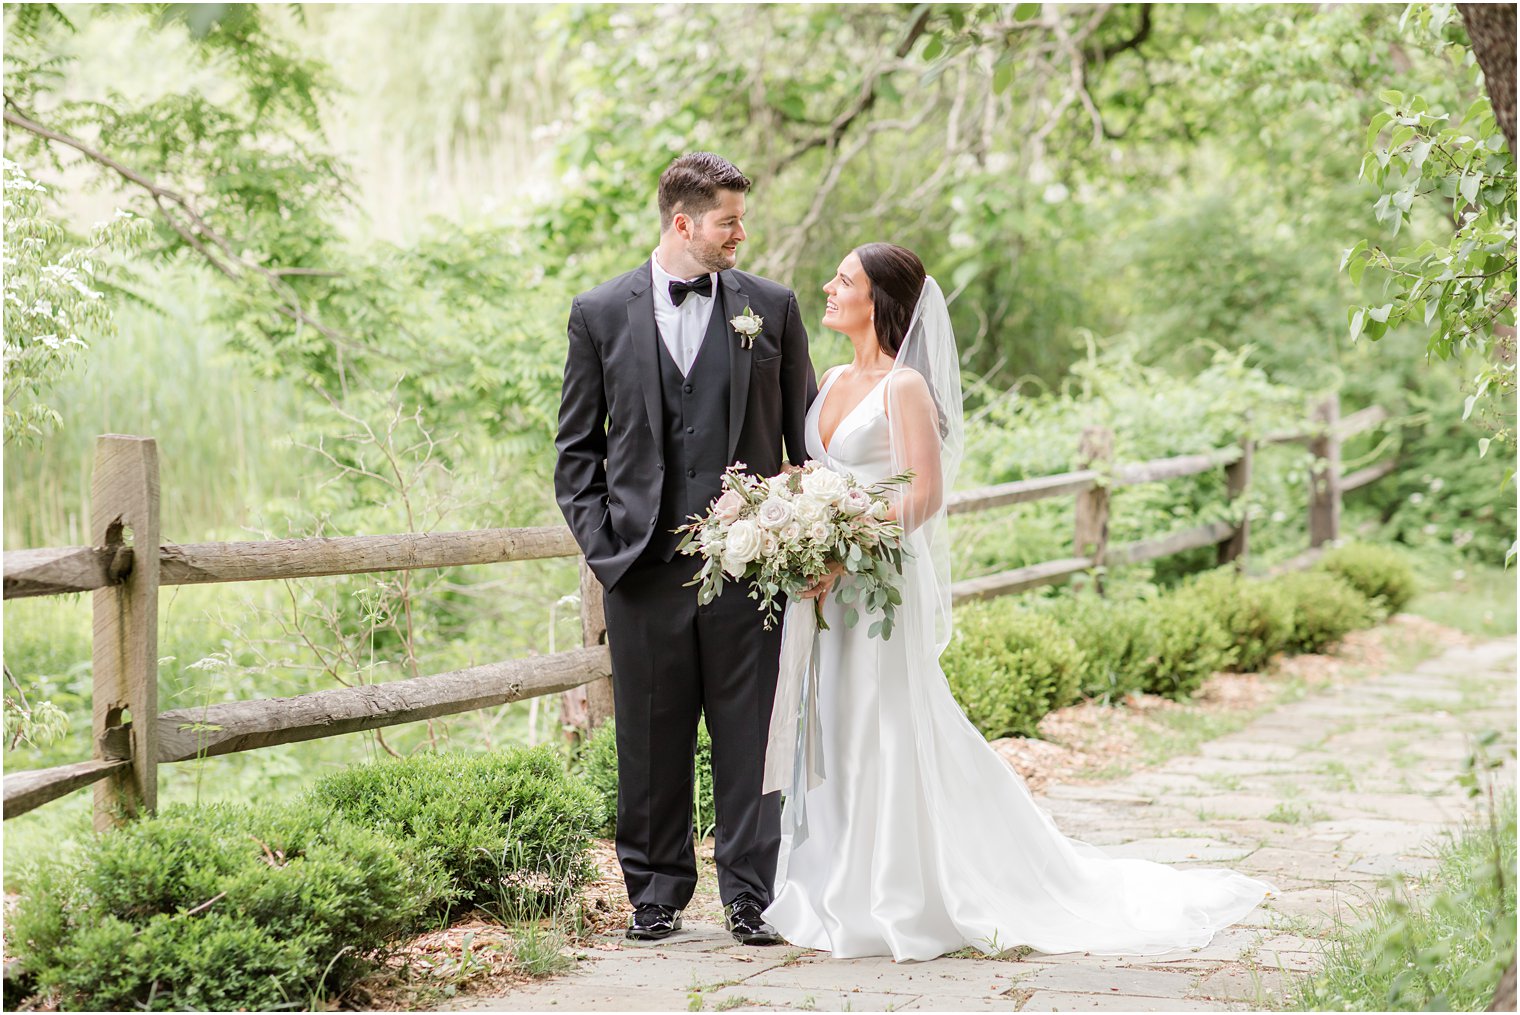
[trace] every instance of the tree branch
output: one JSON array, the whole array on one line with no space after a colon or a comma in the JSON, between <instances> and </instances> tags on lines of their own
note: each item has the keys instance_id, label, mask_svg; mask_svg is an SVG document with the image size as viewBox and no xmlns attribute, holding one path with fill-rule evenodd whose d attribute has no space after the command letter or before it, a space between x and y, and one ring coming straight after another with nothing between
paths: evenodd
<instances>
[{"instance_id":1,"label":"tree branch","mask_svg":"<svg viewBox=\"0 0 1520 1015\"><path fill-rule=\"evenodd\" d=\"M807 140L779 159L773 169L773 174L779 172L811 151L819 147L835 148L856 119L868 112L876 102L878 85L883 71L878 67L871 72L862 83L861 91L854 104L834 119L825 133ZM929 4L920 4L905 34L893 51L893 57L898 60L905 58L926 28L931 9Z\"/></svg>"},{"instance_id":2,"label":"tree branch","mask_svg":"<svg viewBox=\"0 0 1520 1015\"><path fill-rule=\"evenodd\" d=\"M275 309L285 317L316 330L335 344L396 362L401 359L365 345L357 339L325 324L304 309L299 297L282 276L289 274L310 274L337 277L339 273L305 269L272 269L248 260L240 255L236 246L208 223L188 197L155 181L79 139L52 129L23 114L12 99L5 95L4 122L41 138L73 149L148 193L160 215L177 235L220 273L232 280L240 280L246 272L263 277L278 301ZM220 257L212 253L203 238L220 251Z\"/></svg>"},{"instance_id":3,"label":"tree branch","mask_svg":"<svg viewBox=\"0 0 1520 1015\"><path fill-rule=\"evenodd\" d=\"M1152 3L1143 3L1140 9L1140 21L1135 33L1128 38L1111 44L1092 54L1101 62L1107 62L1121 53L1139 47L1149 38L1152 28Z\"/></svg>"}]
</instances>

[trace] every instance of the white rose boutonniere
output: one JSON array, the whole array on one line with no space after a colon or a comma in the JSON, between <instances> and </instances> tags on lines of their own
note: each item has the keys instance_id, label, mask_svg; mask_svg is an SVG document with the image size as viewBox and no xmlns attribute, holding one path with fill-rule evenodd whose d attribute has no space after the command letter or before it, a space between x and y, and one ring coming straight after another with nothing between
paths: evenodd
<instances>
[{"instance_id":1,"label":"white rose boutonniere","mask_svg":"<svg viewBox=\"0 0 1520 1015\"><path fill-rule=\"evenodd\" d=\"M763 324L763 318L755 314L750 306L746 305L742 313L731 319L730 324L738 335L741 346L745 348L752 348L756 338L761 332Z\"/></svg>"}]
</instances>

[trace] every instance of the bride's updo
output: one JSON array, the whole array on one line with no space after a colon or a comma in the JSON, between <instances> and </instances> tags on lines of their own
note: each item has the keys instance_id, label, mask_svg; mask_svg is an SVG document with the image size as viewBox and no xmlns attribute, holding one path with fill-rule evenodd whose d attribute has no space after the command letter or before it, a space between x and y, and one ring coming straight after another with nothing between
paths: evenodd
<instances>
[{"instance_id":1,"label":"bride's updo","mask_svg":"<svg viewBox=\"0 0 1520 1015\"><path fill-rule=\"evenodd\" d=\"M875 331L882 350L895 358L902 346L926 277L926 269L918 256L906 248L888 243L867 243L854 250L871 285Z\"/></svg>"}]
</instances>

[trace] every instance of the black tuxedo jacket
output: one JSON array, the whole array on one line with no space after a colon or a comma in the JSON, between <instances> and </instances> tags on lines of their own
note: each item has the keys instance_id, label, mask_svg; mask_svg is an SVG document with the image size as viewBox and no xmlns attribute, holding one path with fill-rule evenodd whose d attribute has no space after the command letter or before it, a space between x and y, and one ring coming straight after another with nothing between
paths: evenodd
<instances>
[{"instance_id":1,"label":"black tuxedo jacket","mask_svg":"<svg viewBox=\"0 0 1520 1015\"><path fill-rule=\"evenodd\" d=\"M574 298L568 322L568 348L559 418L555 480L557 501L592 570L606 588L612 588L649 543L660 514L663 480L662 407L658 333L654 313L651 266L647 263ZM806 458L803 421L818 388L795 295L782 285L732 268L721 273L713 314L722 316L731 351L727 460L743 462L756 475L780 473L784 459L800 465ZM765 321L751 348L725 323L747 307Z\"/></svg>"}]
</instances>

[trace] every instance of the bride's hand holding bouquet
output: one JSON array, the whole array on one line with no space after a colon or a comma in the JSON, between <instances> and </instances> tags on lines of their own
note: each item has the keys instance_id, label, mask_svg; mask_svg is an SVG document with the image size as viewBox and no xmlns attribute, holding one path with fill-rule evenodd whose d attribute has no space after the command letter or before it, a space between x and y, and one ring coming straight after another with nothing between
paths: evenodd
<instances>
[{"instance_id":1,"label":"bride's hand holding bouquet","mask_svg":"<svg viewBox=\"0 0 1520 1015\"><path fill-rule=\"evenodd\" d=\"M691 584L699 585L698 600L704 605L720 594L726 581L749 582L749 597L758 601L767 631L775 624L780 597L813 598L821 629L828 629L822 618L820 588L825 579L844 574L852 579L839 590L847 627L858 622L861 609L883 615L868 630L872 636L890 637L896 608L902 601L898 582L905 552L902 527L891 518L887 489L912 481L909 472L866 486L811 459L803 466L766 479L745 473L741 462L725 471L722 492L705 515L681 527L680 552L704 559Z\"/></svg>"}]
</instances>

